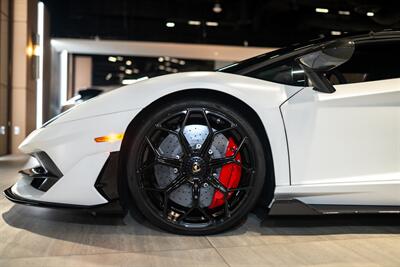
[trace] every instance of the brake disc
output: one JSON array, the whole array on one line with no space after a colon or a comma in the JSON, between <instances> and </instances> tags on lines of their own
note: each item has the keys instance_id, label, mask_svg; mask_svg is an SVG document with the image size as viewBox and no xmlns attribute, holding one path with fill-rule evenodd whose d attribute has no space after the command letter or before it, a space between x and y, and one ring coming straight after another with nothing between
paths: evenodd
<instances>
[{"instance_id":1,"label":"brake disc","mask_svg":"<svg viewBox=\"0 0 400 267\"><path fill-rule=\"evenodd\" d=\"M208 130L207 126L201 125L189 125L185 127L183 132L190 146L194 148L199 148L204 142L208 134ZM172 158L179 158L182 154L182 149L177 136L173 134L169 134L161 143L158 148L159 150L164 156ZM178 174L178 170L168 166L160 165L155 165L155 177L159 187L164 188L176 178ZM170 199L181 206L188 207L192 207L192 186L188 184L184 184L170 194ZM220 158L225 156L228 143L228 139L222 134L217 134L212 142L210 150L211 158ZM201 207L208 207L211 203L215 190L211 185L205 184L200 188L200 198L199 203ZM218 178L221 170L217 169L216 172Z\"/></svg>"}]
</instances>

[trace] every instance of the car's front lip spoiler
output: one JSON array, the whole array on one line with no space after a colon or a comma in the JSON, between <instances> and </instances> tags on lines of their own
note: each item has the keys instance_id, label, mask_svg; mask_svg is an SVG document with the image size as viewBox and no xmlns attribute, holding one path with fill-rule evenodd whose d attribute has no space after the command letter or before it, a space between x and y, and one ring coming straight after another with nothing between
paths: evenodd
<instances>
[{"instance_id":1,"label":"car's front lip spoiler","mask_svg":"<svg viewBox=\"0 0 400 267\"><path fill-rule=\"evenodd\" d=\"M56 203L40 201L28 199L24 198L13 193L11 187L10 187L3 192L6 198L11 201L15 203L20 204L32 206L45 207L53 208L72 209L91 209L98 208L104 206L109 203L90 206L77 205L71 204Z\"/></svg>"}]
</instances>

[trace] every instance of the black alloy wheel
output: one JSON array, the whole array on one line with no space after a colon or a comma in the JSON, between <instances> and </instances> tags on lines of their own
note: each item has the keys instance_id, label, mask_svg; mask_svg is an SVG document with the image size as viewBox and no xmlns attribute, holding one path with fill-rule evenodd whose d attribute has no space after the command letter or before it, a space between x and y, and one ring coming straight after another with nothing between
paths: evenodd
<instances>
[{"instance_id":1,"label":"black alloy wheel","mask_svg":"<svg viewBox=\"0 0 400 267\"><path fill-rule=\"evenodd\" d=\"M144 120L140 128L135 132L135 140L131 146L127 167L129 188L138 208L150 222L161 228L175 233L186 234L212 234L220 232L240 223L255 204L262 190L265 177L265 155L262 144L253 128L240 113L223 104L213 101L185 100L164 107L160 107Z\"/></svg>"}]
</instances>

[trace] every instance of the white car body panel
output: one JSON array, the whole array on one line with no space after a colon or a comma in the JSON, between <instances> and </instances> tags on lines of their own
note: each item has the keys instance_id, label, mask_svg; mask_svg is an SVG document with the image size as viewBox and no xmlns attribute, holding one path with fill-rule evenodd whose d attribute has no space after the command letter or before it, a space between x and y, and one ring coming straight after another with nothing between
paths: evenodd
<instances>
[{"instance_id":1,"label":"white car body panel","mask_svg":"<svg viewBox=\"0 0 400 267\"><path fill-rule=\"evenodd\" d=\"M289 194L308 204L372 205L399 205L400 197L398 193L400 189L400 79L376 81L335 86L336 92L332 94L325 94L306 88L287 101L281 108L287 130L291 173L291 187L277 187L276 194Z\"/></svg>"},{"instance_id":2,"label":"white car body panel","mask_svg":"<svg viewBox=\"0 0 400 267\"><path fill-rule=\"evenodd\" d=\"M102 168L108 157L110 152L119 151L122 142L106 143L95 143L94 138L114 133L125 132L126 128L132 119L141 110L135 109L130 111L120 112L79 120L70 121L65 123L54 123L45 128L39 129L30 134L19 147L22 152L29 154L40 151L45 151L64 175L57 183L46 192L40 191L27 184L26 179L19 180L12 188L13 193L38 201L87 206L92 206L107 203L107 200L98 192L94 186L96 180Z\"/></svg>"},{"instance_id":3,"label":"white car body panel","mask_svg":"<svg viewBox=\"0 0 400 267\"><path fill-rule=\"evenodd\" d=\"M283 102L303 88L284 85L247 77L232 74L217 72L188 72L157 77L118 89L95 98L77 106L44 128L34 131L20 146L21 151L27 154L31 154L38 151L45 151L59 168L65 176L45 193L30 187L26 188L26 181L21 180L13 186L13 193L26 197L30 196L33 200L88 206L103 204L108 201L97 192L94 186L96 179L110 152L119 151L121 142L111 143L94 143L94 138L112 133L124 133L129 124L141 110L158 99L169 94L183 90L196 89L206 89L219 91L233 96L241 100L251 107L259 116L264 125L271 145L276 181L277 185L290 185L287 146L284 127L279 107ZM90 187L86 192L81 189ZM21 194L22 187L25 192Z\"/></svg>"}]
</instances>

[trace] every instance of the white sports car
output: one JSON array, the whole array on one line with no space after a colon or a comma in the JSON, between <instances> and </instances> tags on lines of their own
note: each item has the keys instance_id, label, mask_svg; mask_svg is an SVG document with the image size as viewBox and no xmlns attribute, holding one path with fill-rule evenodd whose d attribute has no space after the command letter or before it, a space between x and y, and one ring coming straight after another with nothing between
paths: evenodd
<instances>
[{"instance_id":1,"label":"white sports car","mask_svg":"<svg viewBox=\"0 0 400 267\"><path fill-rule=\"evenodd\" d=\"M124 209L133 214L141 213L149 221L162 229L181 234L212 234L228 229L237 224L258 204L268 209L271 214L323 214L357 212L400 212L400 32L389 31L356 36L289 47L240 62L214 72L191 72L168 75L150 79L112 91L81 104L50 121L27 137L20 147L21 151L37 159L38 167L21 171L21 179L4 193L10 200L23 204L60 207L93 208L118 200Z\"/></svg>"}]
</instances>

